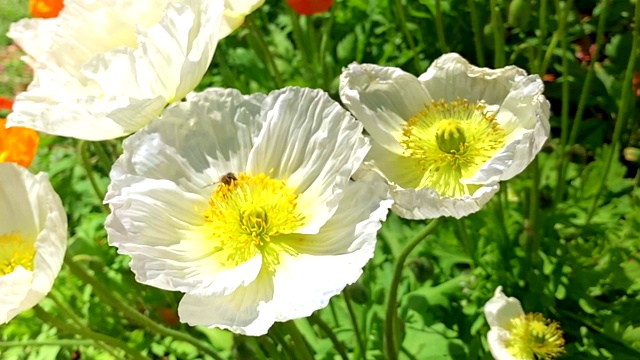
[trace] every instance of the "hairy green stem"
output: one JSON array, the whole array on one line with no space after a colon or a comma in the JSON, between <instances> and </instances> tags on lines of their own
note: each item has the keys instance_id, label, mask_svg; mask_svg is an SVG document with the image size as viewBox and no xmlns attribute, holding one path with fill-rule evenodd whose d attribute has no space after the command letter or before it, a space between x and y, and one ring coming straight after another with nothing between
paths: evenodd
<instances>
[{"instance_id":1,"label":"hairy green stem","mask_svg":"<svg viewBox=\"0 0 640 360\"><path fill-rule=\"evenodd\" d=\"M358 352L356 352L360 355L355 357L358 358L366 359L366 346L360 330L360 325L359 325L355 310L352 303L352 300L349 293L344 289L343 293L345 301L352 324L353 328L356 338L358 346Z\"/></svg>"},{"instance_id":2,"label":"hairy green stem","mask_svg":"<svg viewBox=\"0 0 640 360\"><path fill-rule=\"evenodd\" d=\"M324 24L322 31L321 39L320 44L319 55L320 68L322 72L323 85L323 89L328 92L330 88L332 80L332 71L327 67L326 60L326 53L329 41L331 37L331 30L333 26L334 20L334 16L332 11L330 9L329 14L329 19Z\"/></svg>"},{"instance_id":3,"label":"hairy green stem","mask_svg":"<svg viewBox=\"0 0 640 360\"><path fill-rule=\"evenodd\" d=\"M91 162L89 158L88 145L88 141L80 140L77 145L77 151L81 159L82 164L92 188L99 201L101 202L104 200L105 196L104 192L100 188L100 187L95 178Z\"/></svg>"},{"instance_id":4,"label":"hairy green stem","mask_svg":"<svg viewBox=\"0 0 640 360\"><path fill-rule=\"evenodd\" d=\"M470 12L471 18L472 27L474 35L474 42L476 53L476 58L477 64L481 67L485 67L485 61L483 43L483 31L477 11L475 4L475 0L468 0L468 8Z\"/></svg>"},{"instance_id":5,"label":"hairy green stem","mask_svg":"<svg viewBox=\"0 0 640 360\"><path fill-rule=\"evenodd\" d=\"M304 35L302 29L300 25L300 19L298 14L290 8L289 10L289 14L292 22L293 38L296 46L302 54L303 62L303 66L307 70L303 72L303 75L311 85L316 86L317 80L316 76L314 76L315 72L312 62L313 57L309 53L307 46L304 40Z\"/></svg>"},{"instance_id":6,"label":"hairy green stem","mask_svg":"<svg viewBox=\"0 0 640 360\"><path fill-rule=\"evenodd\" d=\"M283 323L283 328L287 330L288 334L290 335L294 345L295 345L296 359L303 360L313 360L314 358L307 342L298 328L295 320L291 320Z\"/></svg>"},{"instance_id":7,"label":"hairy green stem","mask_svg":"<svg viewBox=\"0 0 640 360\"><path fill-rule=\"evenodd\" d=\"M316 325L326 334L333 344L334 348L338 353L342 360L349 360L347 353L343 344L337 337L333 330L327 323L322 320L320 316L315 313L308 317L308 320L311 324Z\"/></svg>"},{"instance_id":8,"label":"hairy green stem","mask_svg":"<svg viewBox=\"0 0 640 360\"><path fill-rule=\"evenodd\" d=\"M560 39L561 39L565 36L566 26L569 14L573 5L573 0L567 0L564 10L560 16L558 28L554 33L550 42L549 46L546 51L543 59L542 64L537 67L536 72L540 75L545 74L548 68L553 52L557 46Z\"/></svg>"},{"instance_id":9,"label":"hairy green stem","mask_svg":"<svg viewBox=\"0 0 640 360\"><path fill-rule=\"evenodd\" d=\"M191 344L199 350L217 360L223 360L213 348L201 341L191 336L186 333L167 328L157 323L130 306L116 293L112 291L94 277L83 267L76 264L70 257L66 257L65 263L72 273L76 277L93 287L93 292L112 307L120 312L130 320L158 334Z\"/></svg>"},{"instance_id":10,"label":"hairy green stem","mask_svg":"<svg viewBox=\"0 0 640 360\"><path fill-rule=\"evenodd\" d=\"M435 6L436 14L435 19L436 31L440 47L440 50L444 53L449 52L449 48L446 42L442 16L441 5L441 0L435 0Z\"/></svg>"},{"instance_id":11,"label":"hairy green stem","mask_svg":"<svg viewBox=\"0 0 640 360\"><path fill-rule=\"evenodd\" d=\"M266 37L259 26L256 26L250 16L245 19L245 23L249 29L252 36L255 42L263 53L262 59L265 64L266 68L271 70L272 77L277 88L282 88L284 85L281 74L276 64L274 56L265 40Z\"/></svg>"},{"instance_id":12,"label":"hairy green stem","mask_svg":"<svg viewBox=\"0 0 640 360\"><path fill-rule=\"evenodd\" d=\"M538 37L541 42L545 40L547 36L548 32L548 25L547 21L548 13L548 0L540 0L539 15L539 27L540 33ZM540 46L536 56L535 63L537 68L541 64L544 53L541 46Z\"/></svg>"},{"instance_id":13,"label":"hairy green stem","mask_svg":"<svg viewBox=\"0 0 640 360\"><path fill-rule=\"evenodd\" d=\"M417 234L410 241L405 247L399 256L394 267L393 277L390 286L385 315L384 326L384 351L387 360L396 360L398 357L398 346L396 343L397 309L397 304L398 288L401 280L405 262L413 249L425 239L429 235L434 232L442 220L439 218L433 220Z\"/></svg>"},{"instance_id":14,"label":"hairy green stem","mask_svg":"<svg viewBox=\"0 0 640 360\"><path fill-rule=\"evenodd\" d=\"M89 346L93 346L97 343L93 340L57 339L59 340L32 340L10 341L0 341L0 348L19 347L32 347L51 346L74 347Z\"/></svg>"},{"instance_id":15,"label":"hairy green stem","mask_svg":"<svg viewBox=\"0 0 640 360\"><path fill-rule=\"evenodd\" d=\"M636 1L634 20L636 25L633 32L633 42L631 51L625 74L621 88L621 98L620 105L612 138L603 167L602 176L597 186L597 190L587 214L585 226L587 226L595 213L599 199L604 189L611 165L620 147L620 142L623 131L627 129L627 123L631 111L635 105L635 95L632 89L632 82L636 61L640 54L640 1Z\"/></svg>"},{"instance_id":16,"label":"hairy green stem","mask_svg":"<svg viewBox=\"0 0 640 360\"><path fill-rule=\"evenodd\" d=\"M395 0L396 14L397 12L398 20L396 23L400 25L402 31L408 43L413 56L412 55L413 64L417 71L420 71L420 63L418 57L419 53L412 35L407 26L407 22L403 4L402 5L402 0Z\"/></svg>"},{"instance_id":17,"label":"hairy green stem","mask_svg":"<svg viewBox=\"0 0 640 360\"><path fill-rule=\"evenodd\" d=\"M494 68L500 68L506 66L506 58L504 36L505 37L503 20L497 0L490 0L491 14L491 19L494 41Z\"/></svg>"}]
</instances>

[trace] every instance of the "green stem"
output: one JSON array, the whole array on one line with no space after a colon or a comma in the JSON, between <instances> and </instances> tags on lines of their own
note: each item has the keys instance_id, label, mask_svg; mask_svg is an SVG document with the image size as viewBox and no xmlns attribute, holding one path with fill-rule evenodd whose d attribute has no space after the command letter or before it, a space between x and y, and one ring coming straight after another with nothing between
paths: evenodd
<instances>
[{"instance_id":1,"label":"green stem","mask_svg":"<svg viewBox=\"0 0 640 360\"><path fill-rule=\"evenodd\" d=\"M442 220L439 218L433 220L423 229L407 244L398 258L394 268L393 277L390 286L385 315L385 321L384 325L385 331L384 351L387 360L396 360L398 357L398 347L396 343L397 303L398 288L402 277L402 272L404 268L404 264L413 249L435 230Z\"/></svg>"},{"instance_id":2,"label":"green stem","mask_svg":"<svg viewBox=\"0 0 640 360\"><path fill-rule=\"evenodd\" d=\"M471 19L472 27L474 35L474 41L476 53L476 58L477 64L481 67L485 67L485 61L483 45L483 31L477 11L475 4L475 0L468 0L468 7L471 15Z\"/></svg>"},{"instance_id":3,"label":"green stem","mask_svg":"<svg viewBox=\"0 0 640 360\"><path fill-rule=\"evenodd\" d=\"M415 69L418 71L422 70L420 67L420 63L418 57L419 53L412 35L407 26L407 22L403 4L402 5L402 0L395 0L396 10L398 17L398 21L395 23L399 24L404 34L410 49L412 53L412 58Z\"/></svg>"},{"instance_id":4,"label":"green stem","mask_svg":"<svg viewBox=\"0 0 640 360\"><path fill-rule=\"evenodd\" d=\"M255 25L250 16L245 19L245 23L249 29L251 34L259 48L260 48L263 54L262 60L265 64L266 68L271 69L271 73L275 84L277 88L282 88L284 84L281 74L276 64L275 59L268 45L264 39L266 38L265 34L261 31L260 27Z\"/></svg>"},{"instance_id":5,"label":"green stem","mask_svg":"<svg viewBox=\"0 0 640 360\"><path fill-rule=\"evenodd\" d=\"M307 360L312 360L315 358L312 354L308 344L299 330L294 320L291 320L283 323L283 327L287 330L295 346L296 354L297 354L296 359Z\"/></svg>"},{"instance_id":6,"label":"green stem","mask_svg":"<svg viewBox=\"0 0 640 360\"><path fill-rule=\"evenodd\" d=\"M11 341L0 341L0 348L19 347L30 347L53 346L74 347L89 346L93 346L97 343L93 340L58 339L60 340L33 340Z\"/></svg>"},{"instance_id":7,"label":"green stem","mask_svg":"<svg viewBox=\"0 0 640 360\"><path fill-rule=\"evenodd\" d=\"M344 290L343 293L345 301L352 324L355 335L357 340L359 357L366 360L366 347L360 328L357 318L355 310L352 303L352 300L348 291Z\"/></svg>"},{"instance_id":8,"label":"green stem","mask_svg":"<svg viewBox=\"0 0 640 360\"><path fill-rule=\"evenodd\" d=\"M316 325L326 334L333 344L335 349L343 360L348 360L349 358L343 344L337 337L332 329L327 323L322 320L320 316L315 313L308 317L308 320L311 324Z\"/></svg>"},{"instance_id":9,"label":"green stem","mask_svg":"<svg viewBox=\"0 0 640 360\"><path fill-rule=\"evenodd\" d=\"M531 172L532 184L530 191L529 212L529 224L527 245L526 249L527 253L527 259L528 269L533 265L534 258L537 253L539 245L538 226L539 202L539 186L540 180L539 161L536 156L529 166Z\"/></svg>"},{"instance_id":10,"label":"green stem","mask_svg":"<svg viewBox=\"0 0 640 360\"><path fill-rule=\"evenodd\" d=\"M332 80L332 73L326 64L326 51L331 34L331 30L333 26L334 20L334 16L332 11L330 9L329 14L329 20L325 22L324 26L323 26L320 44L319 55L320 68L322 72L323 84L323 89L328 92L330 88Z\"/></svg>"},{"instance_id":11,"label":"green stem","mask_svg":"<svg viewBox=\"0 0 640 360\"><path fill-rule=\"evenodd\" d=\"M436 16L435 19L436 31L441 51L445 53L449 51L449 48L446 42L442 17L441 6L441 0L436 0L435 3Z\"/></svg>"},{"instance_id":12,"label":"green stem","mask_svg":"<svg viewBox=\"0 0 640 360\"><path fill-rule=\"evenodd\" d=\"M115 355L113 348L117 348L125 352L129 358L139 360L145 360L145 358L137 351L122 341L103 334L97 333L91 330L87 327L79 328L69 325L46 312L40 305L33 308L37 316L44 322L53 326L66 333L74 335L79 335L93 340L102 346L107 351Z\"/></svg>"},{"instance_id":13,"label":"green stem","mask_svg":"<svg viewBox=\"0 0 640 360\"><path fill-rule=\"evenodd\" d=\"M312 58L309 54L306 44L304 41L304 35L302 29L300 25L300 19L297 13L291 9L289 9L289 14L292 22L293 38L297 48L298 48L302 55L303 61L303 65L306 70L303 75L307 80L308 83L315 86L317 80L315 76L312 75L316 73L315 72L312 63Z\"/></svg>"},{"instance_id":14,"label":"green stem","mask_svg":"<svg viewBox=\"0 0 640 360\"><path fill-rule=\"evenodd\" d=\"M226 84L241 91L243 93L249 92L249 90L245 83L237 80L237 76L233 72L230 67L225 58L226 52L224 47L220 43L217 48L219 48L214 57L214 62L217 62L220 72L224 80L224 84Z\"/></svg>"},{"instance_id":15,"label":"green stem","mask_svg":"<svg viewBox=\"0 0 640 360\"><path fill-rule=\"evenodd\" d=\"M223 360L212 347L185 333L167 328L157 323L130 306L115 292L108 288L94 277L90 275L85 268L77 264L69 257L66 257L65 263L72 273L79 279L93 287L93 291L103 300L130 320L149 329L149 330L158 334L191 344L199 350L217 360Z\"/></svg>"},{"instance_id":16,"label":"green stem","mask_svg":"<svg viewBox=\"0 0 640 360\"><path fill-rule=\"evenodd\" d=\"M461 238L460 241L466 253L469 257L473 264L475 264L475 250L467 229L464 218L458 219L454 221L458 229Z\"/></svg>"},{"instance_id":17,"label":"green stem","mask_svg":"<svg viewBox=\"0 0 640 360\"><path fill-rule=\"evenodd\" d=\"M276 325L272 327L272 331L269 332L269 334L274 340L274 342L280 344L285 354L287 354L287 357L292 360L297 360L297 355L295 349L291 345L286 339L283 332L282 333L281 327L276 324Z\"/></svg>"},{"instance_id":18,"label":"green stem","mask_svg":"<svg viewBox=\"0 0 640 360\"><path fill-rule=\"evenodd\" d=\"M83 140L78 141L77 149L78 153L81 159L82 164L85 170L88 179L95 194L98 198L101 203L104 200L105 196L98 183L94 176L91 163L89 158L88 147L88 142Z\"/></svg>"},{"instance_id":19,"label":"green stem","mask_svg":"<svg viewBox=\"0 0 640 360\"><path fill-rule=\"evenodd\" d=\"M491 14L491 21L493 30L494 42L494 68L500 68L506 66L506 59L504 37L504 26L499 6L496 0L490 0Z\"/></svg>"},{"instance_id":20,"label":"green stem","mask_svg":"<svg viewBox=\"0 0 640 360\"><path fill-rule=\"evenodd\" d=\"M540 31L539 38L541 42L545 41L548 33L547 14L548 4L548 0L540 0L539 17L539 27ZM543 53L542 48L540 45L540 51L538 51L536 58L535 65L538 69L541 63L544 52Z\"/></svg>"},{"instance_id":21,"label":"green stem","mask_svg":"<svg viewBox=\"0 0 640 360\"><path fill-rule=\"evenodd\" d=\"M619 143L623 132L627 127L627 122L631 111L635 105L635 95L632 89L632 81L636 60L640 55L640 1L636 1L634 18L635 24L632 48L621 88L622 90L620 105L612 138L604 165L605 166L592 203L588 211L585 226L588 225L594 214L598 204L598 201L604 189L609 170L616 154L618 154L619 148Z\"/></svg>"},{"instance_id":22,"label":"green stem","mask_svg":"<svg viewBox=\"0 0 640 360\"><path fill-rule=\"evenodd\" d=\"M536 69L536 73L542 75L546 73L548 66L554 51L558 44L559 40L566 36L565 33L568 16L573 6L573 0L567 0L564 10L560 18L558 28L554 33L548 48L545 54L541 65Z\"/></svg>"},{"instance_id":23,"label":"green stem","mask_svg":"<svg viewBox=\"0 0 640 360\"><path fill-rule=\"evenodd\" d=\"M98 161L102 164L103 169L107 171L110 171L114 162L112 161L107 153L104 148L105 144L101 142L93 142L92 145L95 150L98 157Z\"/></svg>"}]
</instances>

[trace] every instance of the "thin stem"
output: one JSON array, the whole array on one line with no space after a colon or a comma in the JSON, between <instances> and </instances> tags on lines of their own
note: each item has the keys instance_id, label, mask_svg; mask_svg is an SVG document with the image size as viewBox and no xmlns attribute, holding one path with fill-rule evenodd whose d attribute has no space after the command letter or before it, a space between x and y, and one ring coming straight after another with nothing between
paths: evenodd
<instances>
[{"instance_id":1,"label":"thin stem","mask_svg":"<svg viewBox=\"0 0 640 360\"><path fill-rule=\"evenodd\" d=\"M283 82L281 74L276 64L275 59L268 45L264 40L266 36L262 31L260 27L255 25L250 16L245 19L245 23L249 29L251 34L259 48L260 48L263 54L263 60L267 68L271 69L271 73L275 84L277 88L283 87Z\"/></svg>"},{"instance_id":2,"label":"thin stem","mask_svg":"<svg viewBox=\"0 0 640 360\"><path fill-rule=\"evenodd\" d=\"M384 350L386 355L386 359L391 360L396 360L398 357L398 347L396 343L396 333L397 301L398 289L402 276L402 271L404 268L404 264L413 249L435 230L442 220L438 218L433 220L423 229L407 244L398 258L394 268L393 276L389 291L385 316L385 335Z\"/></svg>"},{"instance_id":3,"label":"thin stem","mask_svg":"<svg viewBox=\"0 0 640 360\"><path fill-rule=\"evenodd\" d=\"M89 274L83 267L75 263L71 258L67 257L65 263L73 274L82 281L89 284L93 287L93 291L103 300L111 306L119 311L126 317L132 321L137 323L158 334L173 338L178 341L182 341L192 345L204 353L217 360L222 360L215 350L205 343L185 333L167 328L157 323L130 306L116 293L109 289L94 277Z\"/></svg>"},{"instance_id":4,"label":"thin stem","mask_svg":"<svg viewBox=\"0 0 640 360\"><path fill-rule=\"evenodd\" d=\"M29 347L52 346L74 347L87 346L93 346L97 343L93 340L67 339L59 339L55 340L32 340L10 341L0 341L0 348L19 347Z\"/></svg>"},{"instance_id":5,"label":"thin stem","mask_svg":"<svg viewBox=\"0 0 640 360\"><path fill-rule=\"evenodd\" d=\"M461 237L460 241L466 253L471 260L474 265L475 263L475 251L473 243L469 235L468 230L464 221L466 219L457 219L459 220L454 221L459 231Z\"/></svg>"},{"instance_id":6,"label":"thin stem","mask_svg":"<svg viewBox=\"0 0 640 360\"><path fill-rule=\"evenodd\" d=\"M529 212L529 224L527 246L526 250L527 252L527 262L529 267L531 267L533 263L535 254L537 254L539 245L538 226L539 202L539 186L540 180L539 161L537 157L535 157L529 166L531 172L532 184L530 191Z\"/></svg>"},{"instance_id":7,"label":"thin stem","mask_svg":"<svg viewBox=\"0 0 640 360\"><path fill-rule=\"evenodd\" d=\"M103 169L109 171L113 165L113 161L112 161L107 153L104 148L105 144L104 144L100 142L93 142L92 145L95 150L98 157L98 161L102 164Z\"/></svg>"},{"instance_id":8,"label":"thin stem","mask_svg":"<svg viewBox=\"0 0 640 360\"><path fill-rule=\"evenodd\" d=\"M548 0L540 0L539 17L539 25L540 33L539 38L541 42L545 40L547 36L548 32L547 15L548 4ZM537 54L535 63L538 68L541 63L544 52L542 50L542 46L540 46L540 50Z\"/></svg>"},{"instance_id":9,"label":"thin stem","mask_svg":"<svg viewBox=\"0 0 640 360\"><path fill-rule=\"evenodd\" d=\"M546 73L549 64L554 51L557 46L560 39L565 36L566 24L567 24L568 16L573 6L573 0L566 0L565 7L560 18L558 28L554 33L549 46L546 51L541 65L536 69L536 73L541 75Z\"/></svg>"},{"instance_id":10,"label":"thin stem","mask_svg":"<svg viewBox=\"0 0 640 360\"><path fill-rule=\"evenodd\" d=\"M102 346L107 351L119 357L112 348L117 348L125 352L129 358L139 360L146 360L139 352L120 340L106 335L95 332L86 327L82 328L79 328L69 325L46 312L40 305L33 308L36 314L43 322L44 322L53 326L66 333L74 335L81 335L86 338L93 340Z\"/></svg>"},{"instance_id":11,"label":"thin stem","mask_svg":"<svg viewBox=\"0 0 640 360\"><path fill-rule=\"evenodd\" d=\"M83 140L78 141L77 149L78 153L81 159L82 164L84 168L92 188L98 199L101 203L104 200L105 196L98 183L94 176L91 163L89 158L88 147L88 142Z\"/></svg>"},{"instance_id":12,"label":"thin stem","mask_svg":"<svg viewBox=\"0 0 640 360\"><path fill-rule=\"evenodd\" d=\"M632 88L632 82L636 59L640 56L640 1L636 1L634 18L635 24L632 48L621 88L621 101L611 142L604 165L605 166L592 203L588 211L585 226L588 225L596 210L600 196L602 195L609 172L610 167L615 155L618 154L619 143L623 132L627 127L627 123L631 110L635 105L635 97Z\"/></svg>"},{"instance_id":13,"label":"thin stem","mask_svg":"<svg viewBox=\"0 0 640 360\"><path fill-rule=\"evenodd\" d=\"M330 89L332 77L331 71L327 68L326 63L326 52L329 40L331 37L331 31L334 21L334 16L332 11L330 9L329 14L329 20L325 22L324 26L323 26L320 44L319 55L320 68L322 72L323 82L323 89L328 92Z\"/></svg>"},{"instance_id":14,"label":"thin stem","mask_svg":"<svg viewBox=\"0 0 640 360\"><path fill-rule=\"evenodd\" d=\"M349 360L348 356L343 344L337 337L332 329L327 323L322 320L320 316L315 313L308 317L308 321L313 324L318 326L327 336L333 344L335 349L343 360Z\"/></svg>"},{"instance_id":15,"label":"thin stem","mask_svg":"<svg viewBox=\"0 0 640 360\"><path fill-rule=\"evenodd\" d=\"M402 0L395 0L396 10L398 17L398 21L395 23L399 24L409 45L411 51L413 56L412 57L413 63L416 70L420 70L420 63L418 57L419 53L412 35L407 26L407 22L403 4L402 5Z\"/></svg>"},{"instance_id":16,"label":"thin stem","mask_svg":"<svg viewBox=\"0 0 640 360\"><path fill-rule=\"evenodd\" d=\"M356 337L359 350L360 358L366 359L366 345L365 345L357 318L352 302L349 292L345 290L343 293L345 301L352 324L354 332Z\"/></svg>"},{"instance_id":17,"label":"thin stem","mask_svg":"<svg viewBox=\"0 0 640 360\"><path fill-rule=\"evenodd\" d=\"M297 13L291 9L289 9L289 13L291 20L292 24L293 36L296 46L302 54L303 61L303 65L307 71L304 71L303 75L309 83L314 85L317 80L313 74L315 73L312 64L312 58L309 54L306 45L304 41L304 35L302 29L300 25L299 17Z\"/></svg>"},{"instance_id":18,"label":"thin stem","mask_svg":"<svg viewBox=\"0 0 640 360\"><path fill-rule=\"evenodd\" d=\"M279 326L274 326L268 335L273 338L275 343L279 343L282 347L284 352L289 359L293 360L297 359L297 354L293 348L285 338L284 335Z\"/></svg>"},{"instance_id":19,"label":"thin stem","mask_svg":"<svg viewBox=\"0 0 640 360\"><path fill-rule=\"evenodd\" d=\"M441 51L445 53L449 51L449 48L446 42L442 17L441 6L441 0L435 0L435 6L436 14L435 19L436 31Z\"/></svg>"},{"instance_id":20,"label":"thin stem","mask_svg":"<svg viewBox=\"0 0 640 360\"><path fill-rule=\"evenodd\" d=\"M474 35L474 41L476 53L476 58L477 64L481 67L485 67L485 61L483 45L483 31L477 11L475 4L475 0L468 0L468 6L471 16L472 27Z\"/></svg>"},{"instance_id":21,"label":"thin stem","mask_svg":"<svg viewBox=\"0 0 640 360\"><path fill-rule=\"evenodd\" d=\"M562 58L562 97L561 120L561 133L560 146L562 150L567 143L569 124L569 103L570 97L569 64L569 57L565 55L568 54L568 41L566 36L563 36L561 42L562 53L565 54Z\"/></svg>"},{"instance_id":22,"label":"thin stem","mask_svg":"<svg viewBox=\"0 0 640 360\"><path fill-rule=\"evenodd\" d=\"M506 59L504 37L504 26L499 6L496 0L490 0L491 14L491 21L493 30L494 44L494 67L499 68L506 66Z\"/></svg>"},{"instance_id":23,"label":"thin stem","mask_svg":"<svg viewBox=\"0 0 640 360\"><path fill-rule=\"evenodd\" d=\"M299 330L294 320L291 320L283 323L283 327L287 330L295 346L295 349L297 354L296 359L307 360L313 360L314 358L312 354L308 344Z\"/></svg>"}]
</instances>

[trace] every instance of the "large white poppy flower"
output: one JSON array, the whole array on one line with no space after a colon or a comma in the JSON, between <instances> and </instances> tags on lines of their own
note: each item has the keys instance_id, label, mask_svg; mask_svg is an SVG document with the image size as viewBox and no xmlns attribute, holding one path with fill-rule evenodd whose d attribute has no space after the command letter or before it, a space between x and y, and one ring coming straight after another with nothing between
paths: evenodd
<instances>
[{"instance_id":1,"label":"large white poppy flower","mask_svg":"<svg viewBox=\"0 0 640 360\"><path fill-rule=\"evenodd\" d=\"M189 97L187 101L168 108L159 119L124 141L124 152L111 170L111 182L106 199L112 211L106 222L109 243L132 258L131 267L140 282L168 290L177 290L186 293L179 306L180 321L195 325L224 328L239 333L251 335L264 335L274 322L304 317L327 305L330 298L358 279L365 264L373 255L377 231L391 204L386 183L350 182L350 177L359 166L369 148L367 139L361 134L362 126L326 94L318 90L287 88L267 95L258 94L243 96L237 90L211 89Z\"/></svg>"},{"instance_id":2,"label":"large white poppy flower","mask_svg":"<svg viewBox=\"0 0 640 360\"><path fill-rule=\"evenodd\" d=\"M513 297L506 297L500 285L495 291L494 296L486 303L484 308L485 316L490 327L487 337L490 350L495 360L521 360L552 359L564 352L564 341L561 330L558 324L548 320L538 313L531 313L525 314L519 300Z\"/></svg>"},{"instance_id":3,"label":"large white poppy flower","mask_svg":"<svg viewBox=\"0 0 640 360\"><path fill-rule=\"evenodd\" d=\"M543 84L537 75L527 75L524 70L511 66L496 70L474 67L457 54L451 53L436 59L426 72L418 78L397 68L352 64L341 74L340 91L342 100L371 136L372 148L356 177L361 178L381 176L390 184L395 202L392 210L402 217L413 219L435 218L441 216L462 217L479 210L498 190L498 181L510 179L525 169L541 148L549 134L549 105L543 94Z\"/></svg>"},{"instance_id":4,"label":"large white poppy flower","mask_svg":"<svg viewBox=\"0 0 640 360\"><path fill-rule=\"evenodd\" d=\"M251 11L263 1L240 1L225 9L225 0L185 0L181 1L159 0L68 0L58 17L49 19L24 19L12 25L8 34L29 55L24 59L35 69L34 78L27 91L17 95L7 126L24 126L51 134L90 140L101 140L115 138L135 132L161 113L167 104L180 100L200 82L210 63L219 39L226 35L243 20L244 11Z\"/></svg>"},{"instance_id":5,"label":"large white poppy flower","mask_svg":"<svg viewBox=\"0 0 640 360\"><path fill-rule=\"evenodd\" d=\"M53 189L46 174L34 175L24 168L12 163L0 163L0 324L6 323L23 311L31 308L41 301L49 292L61 268L67 245L67 222L65 213L60 199Z\"/></svg>"}]
</instances>

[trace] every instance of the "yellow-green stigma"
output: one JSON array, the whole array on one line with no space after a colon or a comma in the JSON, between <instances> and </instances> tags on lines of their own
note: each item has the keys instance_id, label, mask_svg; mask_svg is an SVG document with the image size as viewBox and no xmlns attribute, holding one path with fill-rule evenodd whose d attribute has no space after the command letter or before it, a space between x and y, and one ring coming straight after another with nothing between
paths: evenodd
<instances>
[{"instance_id":1,"label":"yellow-green stigma","mask_svg":"<svg viewBox=\"0 0 640 360\"><path fill-rule=\"evenodd\" d=\"M470 177L478 171L482 165L494 156L505 144L506 135L497 122L494 115L486 111L486 106L483 102L473 103L463 99L451 102L435 101L410 119L408 121L403 131L401 143L405 150L404 155L416 159L420 170L424 174L418 188L430 187L435 189L440 195L452 197L459 197L472 194L478 189L478 185L462 184L459 180Z\"/></svg>"},{"instance_id":2,"label":"yellow-green stigma","mask_svg":"<svg viewBox=\"0 0 640 360\"><path fill-rule=\"evenodd\" d=\"M517 359L535 360L548 359L553 359L564 352L564 341L560 327L558 323L545 319L540 313L529 313L512 319L507 327L510 337L505 344L509 353Z\"/></svg>"},{"instance_id":3,"label":"yellow-green stigma","mask_svg":"<svg viewBox=\"0 0 640 360\"><path fill-rule=\"evenodd\" d=\"M235 267L255 256L258 252L262 253L264 262L270 267L279 264L278 253L274 248L278 241L277 236L291 233L303 226L305 219L299 212L297 203L298 195L281 180L273 179L265 174L251 176L240 172L235 179L221 182L213 192L209 201L209 208L203 213L207 229L207 235L215 244L215 255L220 263L228 267Z\"/></svg>"},{"instance_id":4,"label":"yellow-green stigma","mask_svg":"<svg viewBox=\"0 0 640 360\"><path fill-rule=\"evenodd\" d=\"M21 266L29 271L33 271L34 267L34 261L36 252L35 245L32 239L25 239L23 236L16 232L12 232L0 236L0 276L12 273L17 267Z\"/></svg>"}]
</instances>

